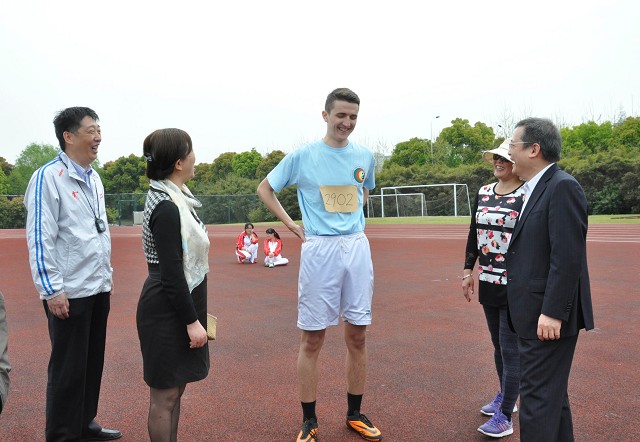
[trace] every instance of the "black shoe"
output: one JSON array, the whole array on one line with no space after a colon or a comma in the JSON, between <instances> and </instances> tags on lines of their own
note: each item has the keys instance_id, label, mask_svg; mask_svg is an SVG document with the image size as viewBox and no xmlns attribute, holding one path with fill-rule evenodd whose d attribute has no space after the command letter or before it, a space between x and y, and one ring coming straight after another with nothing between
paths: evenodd
<instances>
[{"instance_id":1,"label":"black shoe","mask_svg":"<svg viewBox=\"0 0 640 442\"><path fill-rule=\"evenodd\" d=\"M118 439L122 437L121 431L112 429L102 428L98 433L91 435L84 439L86 441L101 441L114 440Z\"/></svg>"}]
</instances>

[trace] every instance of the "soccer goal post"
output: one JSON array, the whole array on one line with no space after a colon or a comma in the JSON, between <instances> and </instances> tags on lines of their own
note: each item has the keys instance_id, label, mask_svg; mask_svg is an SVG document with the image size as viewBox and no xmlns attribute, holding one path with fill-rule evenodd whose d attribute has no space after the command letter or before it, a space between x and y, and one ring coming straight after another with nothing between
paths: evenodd
<instances>
[{"instance_id":1,"label":"soccer goal post","mask_svg":"<svg viewBox=\"0 0 640 442\"><path fill-rule=\"evenodd\" d=\"M450 183L448 184L431 184L403 186L391 186L381 188L380 195L369 195L367 207L367 216L372 217L433 216L461 216L470 215L470 199L467 184Z\"/></svg>"},{"instance_id":2,"label":"soccer goal post","mask_svg":"<svg viewBox=\"0 0 640 442\"><path fill-rule=\"evenodd\" d=\"M425 195L422 193L396 193L392 195L384 195L388 199L394 199L391 202L387 201L387 213L395 212L395 217L416 216L426 216L426 210ZM376 211L379 211L377 216L381 216L380 212L382 205L382 195L370 195L367 206L367 217L376 217Z\"/></svg>"}]
</instances>

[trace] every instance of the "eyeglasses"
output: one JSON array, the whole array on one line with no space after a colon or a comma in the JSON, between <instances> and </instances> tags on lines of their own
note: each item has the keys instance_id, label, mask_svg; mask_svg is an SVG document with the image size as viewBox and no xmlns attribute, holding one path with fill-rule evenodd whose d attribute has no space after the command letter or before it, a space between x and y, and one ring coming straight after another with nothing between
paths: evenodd
<instances>
[{"instance_id":1,"label":"eyeglasses","mask_svg":"<svg viewBox=\"0 0 640 442\"><path fill-rule=\"evenodd\" d=\"M493 154L493 160L496 161L506 162L510 162L511 161L502 156L497 154Z\"/></svg>"},{"instance_id":2,"label":"eyeglasses","mask_svg":"<svg viewBox=\"0 0 640 442\"><path fill-rule=\"evenodd\" d=\"M518 144L537 144L534 142L518 141L520 142L510 142L508 146L510 147L508 148L514 148L512 147Z\"/></svg>"}]
</instances>

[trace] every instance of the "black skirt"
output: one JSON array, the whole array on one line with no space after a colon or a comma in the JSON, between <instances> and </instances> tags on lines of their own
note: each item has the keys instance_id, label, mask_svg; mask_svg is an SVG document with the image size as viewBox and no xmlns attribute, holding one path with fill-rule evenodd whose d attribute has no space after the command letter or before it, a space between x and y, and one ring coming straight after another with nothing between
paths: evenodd
<instances>
[{"instance_id":1,"label":"black skirt","mask_svg":"<svg viewBox=\"0 0 640 442\"><path fill-rule=\"evenodd\" d=\"M208 373L210 365L208 344L200 348L192 349L188 346L190 341L185 324L180 321L176 312L166 295L164 296L159 274L150 270L150 274L144 284L137 308L136 320L143 361L144 380L150 387L161 389L171 388L204 379ZM198 319L206 330L207 321L207 280L205 275L204 281L191 292Z\"/></svg>"}]
</instances>

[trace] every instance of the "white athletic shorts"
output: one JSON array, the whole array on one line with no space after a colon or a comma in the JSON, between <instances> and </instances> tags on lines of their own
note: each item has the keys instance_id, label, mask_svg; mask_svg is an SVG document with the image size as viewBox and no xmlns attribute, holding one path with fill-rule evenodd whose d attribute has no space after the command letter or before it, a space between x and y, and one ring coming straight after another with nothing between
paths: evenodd
<instances>
[{"instance_id":1,"label":"white athletic shorts","mask_svg":"<svg viewBox=\"0 0 640 442\"><path fill-rule=\"evenodd\" d=\"M374 281L374 275L369 242L363 231L349 235L327 236L307 236L306 241L302 244L298 288L298 318L297 325L300 329L310 331L323 330L330 326L338 325L339 317L354 325L371 325L371 309Z\"/></svg>"}]
</instances>

